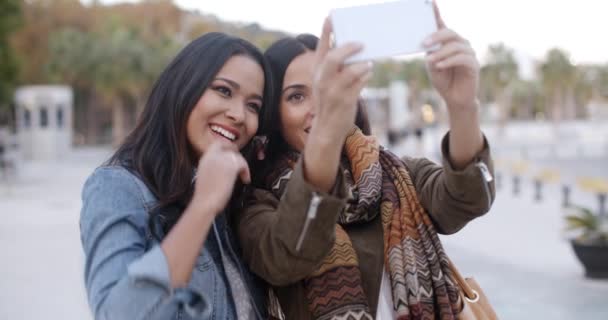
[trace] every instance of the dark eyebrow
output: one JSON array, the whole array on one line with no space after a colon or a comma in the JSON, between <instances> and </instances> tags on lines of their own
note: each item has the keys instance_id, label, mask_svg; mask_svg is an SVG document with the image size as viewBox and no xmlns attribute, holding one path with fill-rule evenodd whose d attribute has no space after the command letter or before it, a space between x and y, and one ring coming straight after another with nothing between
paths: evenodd
<instances>
[{"instance_id":1,"label":"dark eyebrow","mask_svg":"<svg viewBox=\"0 0 608 320\"><path fill-rule=\"evenodd\" d=\"M287 90L292 89L306 89L306 86L302 84L295 84L287 87L282 90L282 94L284 94Z\"/></svg>"},{"instance_id":2,"label":"dark eyebrow","mask_svg":"<svg viewBox=\"0 0 608 320\"><path fill-rule=\"evenodd\" d=\"M234 81L229 79L219 77L214 80L221 80L228 83L229 84L236 89L240 89L240 85Z\"/></svg>"},{"instance_id":3,"label":"dark eyebrow","mask_svg":"<svg viewBox=\"0 0 608 320\"><path fill-rule=\"evenodd\" d=\"M218 77L214 79L216 80L220 80L226 82L231 85L231 86L237 90L241 90L241 86L236 82L232 80L220 77ZM249 97L262 101L263 101L263 97L257 94L253 94Z\"/></svg>"}]
</instances>

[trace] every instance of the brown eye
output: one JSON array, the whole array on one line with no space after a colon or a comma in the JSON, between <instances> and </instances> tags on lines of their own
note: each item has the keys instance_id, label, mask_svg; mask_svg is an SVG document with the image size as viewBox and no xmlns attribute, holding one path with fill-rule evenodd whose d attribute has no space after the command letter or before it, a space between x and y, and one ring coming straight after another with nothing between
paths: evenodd
<instances>
[{"instance_id":1,"label":"brown eye","mask_svg":"<svg viewBox=\"0 0 608 320\"><path fill-rule=\"evenodd\" d=\"M249 109L256 113L259 113L261 110L261 105L257 103L251 102L252 103L248 103L247 106Z\"/></svg>"},{"instance_id":2,"label":"brown eye","mask_svg":"<svg viewBox=\"0 0 608 320\"><path fill-rule=\"evenodd\" d=\"M218 92L222 95L226 97L230 97L232 96L232 92L231 89L225 86L216 86L212 89Z\"/></svg>"},{"instance_id":3,"label":"brown eye","mask_svg":"<svg viewBox=\"0 0 608 320\"><path fill-rule=\"evenodd\" d=\"M293 103L297 103L303 101L305 97L303 94L299 93L294 93L290 95L287 98L288 101Z\"/></svg>"}]
</instances>

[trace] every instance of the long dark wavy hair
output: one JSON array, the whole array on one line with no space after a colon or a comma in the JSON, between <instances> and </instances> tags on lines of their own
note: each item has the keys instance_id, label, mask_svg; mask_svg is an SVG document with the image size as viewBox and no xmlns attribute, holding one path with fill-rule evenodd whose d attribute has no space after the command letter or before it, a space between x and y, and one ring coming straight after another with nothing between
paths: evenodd
<instances>
[{"instance_id":1,"label":"long dark wavy hair","mask_svg":"<svg viewBox=\"0 0 608 320\"><path fill-rule=\"evenodd\" d=\"M156 230L154 222L159 221L165 234L173 227L190 201L193 194L193 173L199 160L193 157L193 150L187 138L187 121L193 109L218 72L230 58L236 55L249 56L263 68L265 81L262 108L259 115L260 125L258 131L262 131L263 123L269 123L265 118L272 93L271 78L268 65L262 53L253 45L245 40L221 33L213 32L199 37L183 48L164 70L152 88L148 100L135 128L126 138L122 144L105 165L122 165L140 178L158 199L158 205L149 213L152 232ZM247 160L251 158L250 144L241 151ZM243 189L237 184L232 200L238 198ZM229 206L236 202L231 200Z\"/></svg>"},{"instance_id":2,"label":"long dark wavy hair","mask_svg":"<svg viewBox=\"0 0 608 320\"><path fill-rule=\"evenodd\" d=\"M262 162L256 162L253 172L255 184L261 183L260 179L265 176L277 157L285 152L289 147L282 135L280 123L281 119L280 110L281 97L284 78L287 68L294 59L308 51L315 51L320 38L310 34L301 34L295 37L289 37L283 38L275 42L266 50L264 54L269 64L273 79L273 95L268 114L264 121L268 121L268 123L260 123L264 126L268 141L265 151L266 159ZM364 134L371 135L371 129L369 120L363 100L359 99L357 103L357 109L355 125L361 129Z\"/></svg>"}]
</instances>

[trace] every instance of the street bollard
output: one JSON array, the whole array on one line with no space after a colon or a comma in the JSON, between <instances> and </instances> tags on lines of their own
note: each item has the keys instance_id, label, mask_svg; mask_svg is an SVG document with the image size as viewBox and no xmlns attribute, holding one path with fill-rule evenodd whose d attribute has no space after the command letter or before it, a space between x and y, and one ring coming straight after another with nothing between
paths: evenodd
<instances>
[{"instance_id":1,"label":"street bollard","mask_svg":"<svg viewBox=\"0 0 608 320\"><path fill-rule=\"evenodd\" d=\"M567 185L563 185L562 188L563 199L562 206L565 207L569 207L570 205L570 187Z\"/></svg>"},{"instance_id":2,"label":"street bollard","mask_svg":"<svg viewBox=\"0 0 608 320\"><path fill-rule=\"evenodd\" d=\"M520 191L520 177L516 175L514 175L513 178L513 194L515 195L519 195Z\"/></svg>"},{"instance_id":3,"label":"street bollard","mask_svg":"<svg viewBox=\"0 0 608 320\"><path fill-rule=\"evenodd\" d=\"M598 212L600 217L604 217L606 214L606 198L607 194L605 193L599 193L598 196L599 207L599 211Z\"/></svg>"},{"instance_id":4,"label":"street bollard","mask_svg":"<svg viewBox=\"0 0 608 320\"><path fill-rule=\"evenodd\" d=\"M542 183L540 179L535 179L534 182L535 191L534 200L538 202L540 202L542 199Z\"/></svg>"}]
</instances>

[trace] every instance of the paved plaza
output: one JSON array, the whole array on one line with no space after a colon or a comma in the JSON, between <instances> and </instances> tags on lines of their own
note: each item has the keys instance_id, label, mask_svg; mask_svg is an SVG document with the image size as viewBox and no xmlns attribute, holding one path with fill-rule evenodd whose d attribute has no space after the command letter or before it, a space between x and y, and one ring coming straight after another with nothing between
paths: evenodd
<instances>
[{"instance_id":1,"label":"paved plaza","mask_svg":"<svg viewBox=\"0 0 608 320\"><path fill-rule=\"evenodd\" d=\"M563 218L559 185L545 186L542 202L533 201L532 183L523 182L520 196L513 196L509 177L506 171L493 210L485 216L473 222L457 234L443 238L446 249L464 275L474 275L485 290L502 319L608 319L608 281L592 281L584 278L582 269L575 257L563 232ZM91 319L87 305L82 281L83 263L78 224L81 188L86 178L110 153L109 149L86 148L75 150L56 162L22 163L19 168L19 176L15 178L0 177L0 251L3 255L0 271L0 319L49 319L82 320ZM593 197L580 193L574 193L574 200L593 206ZM402 147L400 152L408 152L408 146Z\"/></svg>"}]
</instances>

